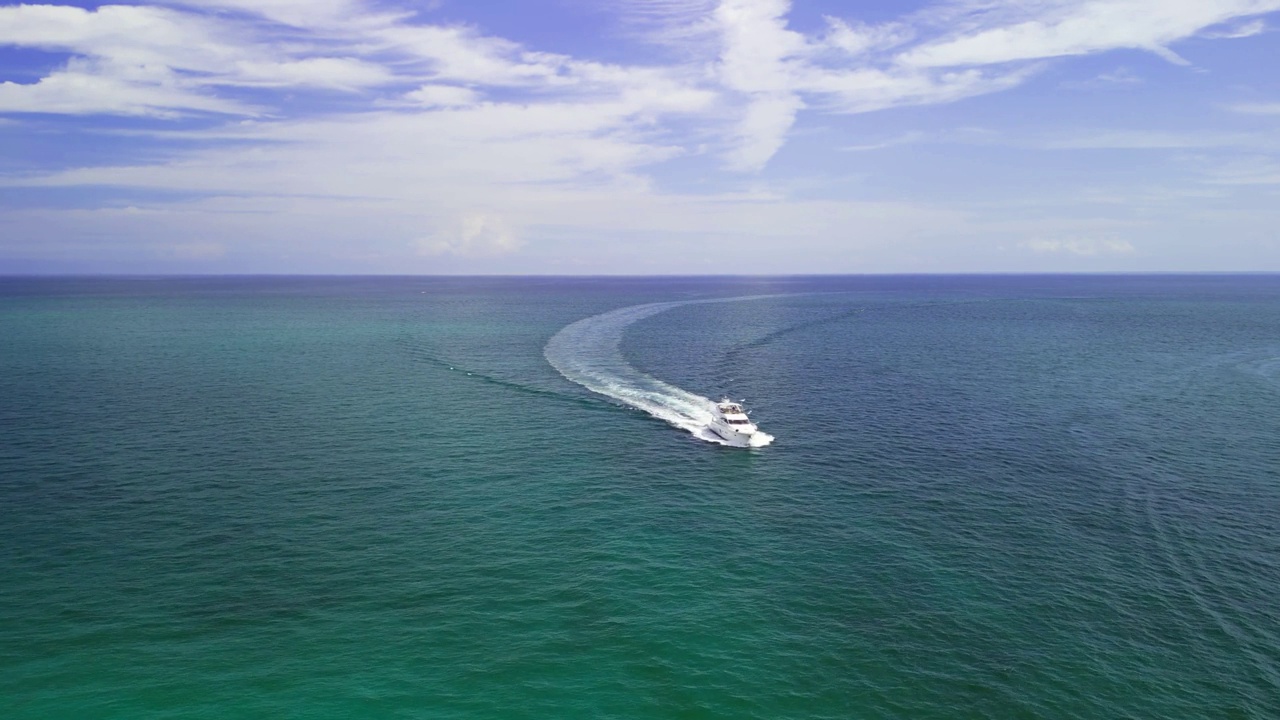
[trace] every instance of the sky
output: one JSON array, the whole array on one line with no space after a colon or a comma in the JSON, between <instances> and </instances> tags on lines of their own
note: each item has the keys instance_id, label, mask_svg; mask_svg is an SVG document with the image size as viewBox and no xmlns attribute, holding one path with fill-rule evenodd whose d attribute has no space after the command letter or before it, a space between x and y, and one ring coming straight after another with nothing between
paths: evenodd
<instances>
[{"instance_id":1,"label":"sky","mask_svg":"<svg viewBox=\"0 0 1280 720\"><path fill-rule=\"evenodd\" d=\"M715 274L1280 271L1280 0L421 0L156 0L133 4L0 4L0 273L596 274Z\"/></svg>"}]
</instances>

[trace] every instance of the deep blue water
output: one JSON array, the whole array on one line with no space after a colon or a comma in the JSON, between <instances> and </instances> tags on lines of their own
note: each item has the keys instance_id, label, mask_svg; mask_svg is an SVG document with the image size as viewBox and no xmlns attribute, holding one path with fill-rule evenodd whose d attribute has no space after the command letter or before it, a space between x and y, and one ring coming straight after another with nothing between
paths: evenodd
<instances>
[{"instance_id":1,"label":"deep blue water","mask_svg":"<svg viewBox=\"0 0 1280 720\"><path fill-rule=\"evenodd\" d=\"M1280 701L1280 275L772 278L6 278L0 284L0 713L3 718L1278 718ZM774 443L754 449L723 448L690 432L682 401L725 395L743 399ZM622 311L557 335L577 321L654 302L661 308Z\"/></svg>"}]
</instances>

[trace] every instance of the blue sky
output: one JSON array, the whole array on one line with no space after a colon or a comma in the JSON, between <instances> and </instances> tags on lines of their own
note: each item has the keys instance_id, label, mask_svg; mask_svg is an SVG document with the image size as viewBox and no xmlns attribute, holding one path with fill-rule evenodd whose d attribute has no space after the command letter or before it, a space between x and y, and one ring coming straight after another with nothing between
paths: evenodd
<instances>
[{"instance_id":1,"label":"blue sky","mask_svg":"<svg viewBox=\"0 0 1280 720\"><path fill-rule=\"evenodd\" d=\"M351 0L159 0L126 6L79 3L0 5L0 273L480 273L626 274L1125 271L1280 271L1280 0L961 0L851 3L826 0L441 0L413 3Z\"/></svg>"}]
</instances>

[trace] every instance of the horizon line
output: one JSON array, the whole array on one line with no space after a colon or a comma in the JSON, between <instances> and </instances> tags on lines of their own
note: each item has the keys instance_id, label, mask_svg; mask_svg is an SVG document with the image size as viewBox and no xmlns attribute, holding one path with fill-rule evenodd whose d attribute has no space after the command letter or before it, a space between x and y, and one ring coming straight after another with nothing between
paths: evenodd
<instances>
[{"instance_id":1,"label":"horizon line","mask_svg":"<svg viewBox=\"0 0 1280 720\"><path fill-rule=\"evenodd\" d=\"M662 279L751 278L836 278L869 277L1110 277L1137 276L1280 276L1280 270L1219 270L1215 271L1185 270L1137 270L1133 271L985 271L931 272L799 273L765 274L759 273L689 274L662 273L648 274L613 273L579 274L534 273L444 274L364 273L278 273L274 272L210 273L106 273L89 272L11 273L0 272L0 280L27 279L203 279L226 278L378 278L483 279L550 278L583 279Z\"/></svg>"}]
</instances>

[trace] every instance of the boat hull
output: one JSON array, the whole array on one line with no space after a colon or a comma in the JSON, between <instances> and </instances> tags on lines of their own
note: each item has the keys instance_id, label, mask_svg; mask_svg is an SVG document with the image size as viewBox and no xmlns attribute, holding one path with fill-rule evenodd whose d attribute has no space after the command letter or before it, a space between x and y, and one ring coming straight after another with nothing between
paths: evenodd
<instances>
[{"instance_id":1,"label":"boat hull","mask_svg":"<svg viewBox=\"0 0 1280 720\"><path fill-rule=\"evenodd\" d=\"M750 421L747 413L740 404L726 398L710 407L712 417L706 428L730 446L747 447L767 444L772 438L760 432L758 427Z\"/></svg>"},{"instance_id":2,"label":"boat hull","mask_svg":"<svg viewBox=\"0 0 1280 720\"><path fill-rule=\"evenodd\" d=\"M718 424L713 422L707 426L710 431L730 445L738 447L749 447L751 443L751 439L758 433L758 430L751 433L743 433L722 427Z\"/></svg>"}]
</instances>

